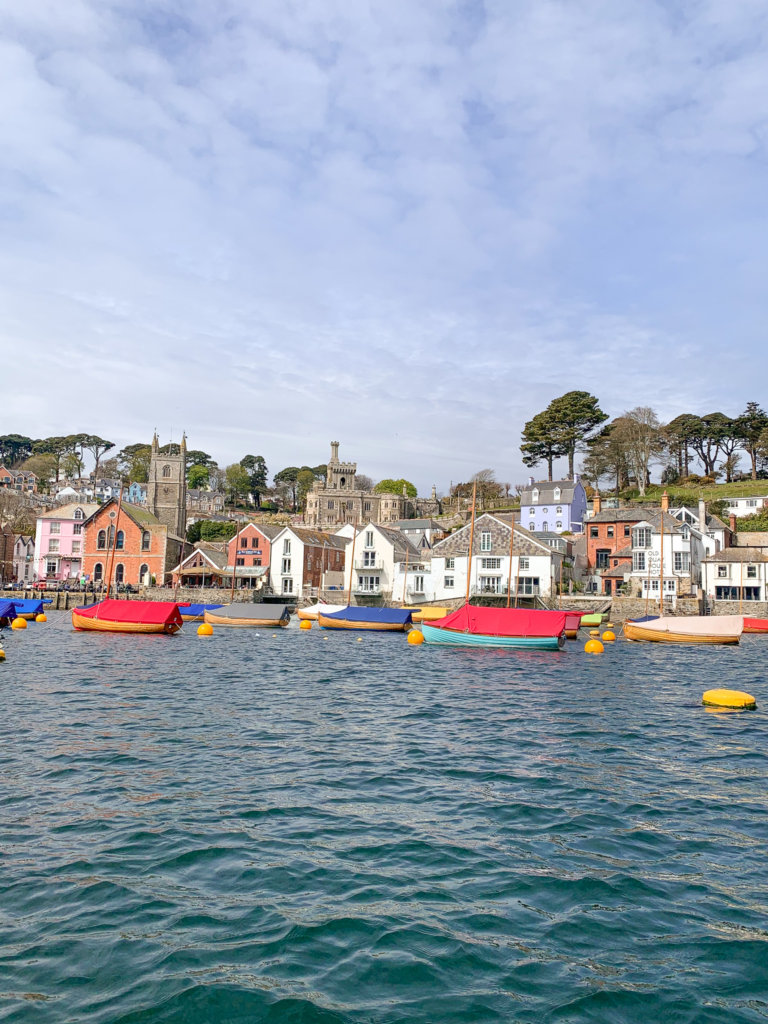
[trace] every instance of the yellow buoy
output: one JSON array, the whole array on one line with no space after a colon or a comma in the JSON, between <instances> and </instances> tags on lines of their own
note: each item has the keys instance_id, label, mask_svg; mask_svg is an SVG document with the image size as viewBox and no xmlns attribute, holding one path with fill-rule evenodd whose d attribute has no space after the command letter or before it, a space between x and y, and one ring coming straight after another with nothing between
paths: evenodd
<instances>
[{"instance_id":1,"label":"yellow buoy","mask_svg":"<svg viewBox=\"0 0 768 1024\"><path fill-rule=\"evenodd\" d=\"M756 708L756 698L746 692L727 689L711 689L704 693L702 699L702 703L707 706L735 709L746 709L751 710Z\"/></svg>"},{"instance_id":2,"label":"yellow buoy","mask_svg":"<svg viewBox=\"0 0 768 1024\"><path fill-rule=\"evenodd\" d=\"M0 661L5 660L6 656L4 650L3 651L1 647L0 650Z\"/></svg>"},{"instance_id":3,"label":"yellow buoy","mask_svg":"<svg viewBox=\"0 0 768 1024\"><path fill-rule=\"evenodd\" d=\"M47 616L42 612L35 616L35 623L43 623L47 621Z\"/></svg>"},{"instance_id":4,"label":"yellow buoy","mask_svg":"<svg viewBox=\"0 0 768 1024\"><path fill-rule=\"evenodd\" d=\"M362 638L361 637L357 637L357 642L362 642Z\"/></svg>"},{"instance_id":5,"label":"yellow buoy","mask_svg":"<svg viewBox=\"0 0 768 1024\"><path fill-rule=\"evenodd\" d=\"M213 627L210 623L204 622L198 626L197 631L197 635L202 636L208 636L213 635Z\"/></svg>"},{"instance_id":6,"label":"yellow buoy","mask_svg":"<svg viewBox=\"0 0 768 1024\"><path fill-rule=\"evenodd\" d=\"M311 630L313 624L311 620L306 619L302 619L299 624L299 628L303 630Z\"/></svg>"},{"instance_id":7,"label":"yellow buoy","mask_svg":"<svg viewBox=\"0 0 768 1024\"><path fill-rule=\"evenodd\" d=\"M612 622L608 622L605 624L607 629L612 629L614 628L614 624Z\"/></svg>"},{"instance_id":8,"label":"yellow buoy","mask_svg":"<svg viewBox=\"0 0 768 1024\"><path fill-rule=\"evenodd\" d=\"M599 635L599 631L598 629L594 629L589 631L589 635L593 637L598 637Z\"/></svg>"},{"instance_id":9,"label":"yellow buoy","mask_svg":"<svg viewBox=\"0 0 768 1024\"><path fill-rule=\"evenodd\" d=\"M21 617L17 617L13 619L11 624L11 628L15 630L22 630L27 628L27 620Z\"/></svg>"},{"instance_id":10,"label":"yellow buoy","mask_svg":"<svg viewBox=\"0 0 768 1024\"><path fill-rule=\"evenodd\" d=\"M421 645L424 641L424 637L421 631L416 629L412 629L408 634L407 638L407 642L412 645Z\"/></svg>"},{"instance_id":11,"label":"yellow buoy","mask_svg":"<svg viewBox=\"0 0 768 1024\"><path fill-rule=\"evenodd\" d=\"M605 630L602 635L602 641L607 642L613 642L616 638L615 633L611 630Z\"/></svg>"},{"instance_id":12,"label":"yellow buoy","mask_svg":"<svg viewBox=\"0 0 768 1024\"><path fill-rule=\"evenodd\" d=\"M587 641L584 649L585 653L594 654L599 654L604 652L604 646L598 639L592 639Z\"/></svg>"}]
</instances>

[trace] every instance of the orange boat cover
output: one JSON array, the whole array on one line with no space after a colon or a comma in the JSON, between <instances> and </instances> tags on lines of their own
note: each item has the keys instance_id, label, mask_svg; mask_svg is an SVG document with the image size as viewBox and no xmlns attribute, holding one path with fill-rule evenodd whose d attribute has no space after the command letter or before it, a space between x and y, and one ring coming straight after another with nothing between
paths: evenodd
<instances>
[{"instance_id":1,"label":"orange boat cover","mask_svg":"<svg viewBox=\"0 0 768 1024\"><path fill-rule=\"evenodd\" d=\"M173 602L143 601L108 599L88 607L72 609L82 616L98 620L106 620L115 622L149 624L184 625L177 604Z\"/></svg>"},{"instance_id":2,"label":"orange boat cover","mask_svg":"<svg viewBox=\"0 0 768 1024\"><path fill-rule=\"evenodd\" d=\"M559 611L516 609L465 605L449 615L429 623L432 627L449 629L476 634L515 637L552 637L561 635L565 631L566 613Z\"/></svg>"}]
</instances>

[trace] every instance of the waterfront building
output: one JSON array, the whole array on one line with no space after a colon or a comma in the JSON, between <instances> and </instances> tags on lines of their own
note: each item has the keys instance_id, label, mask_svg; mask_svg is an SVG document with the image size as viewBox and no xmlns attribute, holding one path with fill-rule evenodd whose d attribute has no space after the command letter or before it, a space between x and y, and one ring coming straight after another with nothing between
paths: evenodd
<instances>
[{"instance_id":1,"label":"waterfront building","mask_svg":"<svg viewBox=\"0 0 768 1024\"><path fill-rule=\"evenodd\" d=\"M348 523L360 523L370 521L377 523L394 523L404 518L411 505L410 500L404 495L374 493L358 487L356 482L357 464L353 462L341 462L338 456L339 442L333 441L331 445L331 456L327 465L325 481L317 481L307 496L304 520L308 527L323 529L332 528Z\"/></svg>"},{"instance_id":2,"label":"waterfront building","mask_svg":"<svg viewBox=\"0 0 768 1024\"><path fill-rule=\"evenodd\" d=\"M417 518L403 520L392 523L392 527L400 531L418 550L430 550L434 542L445 537L445 526L432 518Z\"/></svg>"},{"instance_id":3,"label":"waterfront building","mask_svg":"<svg viewBox=\"0 0 768 1024\"><path fill-rule=\"evenodd\" d=\"M679 596L697 596L701 580L701 564L706 554L706 548L700 531L687 522L681 522L670 513L666 492L662 497L661 509L644 509L640 520L633 526L631 531L632 565L626 579L631 595L658 601L663 579L664 603L673 607Z\"/></svg>"},{"instance_id":4,"label":"waterfront building","mask_svg":"<svg viewBox=\"0 0 768 1024\"><path fill-rule=\"evenodd\" d=\"M161 586L180 559L185 543L184 539L171 533L167 524L144 508L123 501L118 515L118 501L112 497L87 518L83 524L83 554L82 569L87 578L97 583L106 581L107 574L111 572L111 579L114 584L129 584L134 587L155 582Z\"/></svg>"},{"instance_id":5,"label":"waterfront building","mask_svg":"<svg viewBox=\"0 0 768 1024\"><path fill-rule=\"evenodd\" d=\"M470 595L507 595L510 577L510 536L513 519L512 515L485 513L477 518L475 525L470 590ZM524 527L515 524L511 564L511 593L522 598L550 600L554 593L554 584L562 575L564 553L539 540ZM454 599L464 600L467 586L470 523L435 544L432 550L431 571L434 578L433 590L435 601L442 602Z\"/></svg>"},{"instance_id":6,"label":"waterfront building","mask_svg":"<svg viewBox=\"0 0 768 1024\"><path fill-rule=\"evenodd\" d=\"M739 518L749 516L761 512L768 507L768 495L755 495L757 496L739 497L730 497L727 499L729 506L725 511L729 516L733 515Z\"/></svg>"},{"instance_id":7,"label":"waterfront building","mask_svg":"<svg viewBox=\"0 0 768 1024\"><path fill-rule=\"evenodd\" d=\"M730 547L702 559L702 588L710 601L727 601L753 604L768 601L768 553L756 548ZM751 614L747 608L744 614Z\"/></svg>"},{"instance_id":8,"label":"waterfront building","mask_svg":"<svg viewBox=\"0 0 768 1024\"><path fill-rule=\"evenodd\" d=\"M404 533L394 528L370 520L358 527L354 547L354 562L352 558L351 538L347 549L350 556L344 572L344 586L347 591L352 580L351 593L357 598L377 598L402 600L402 591L396 595L395 582L399 573L403 572L406 559L409 563L407 598L415 592L413 587L424 585L424 578L414 579L415 568L424 562L426 551L413 545ZM340 532L350 538L353 527L347 526ZM421 571L421 577L425 577L429 571L428 566ZM421 590L418 599L424 594Z\"/></svg>"},{"instance_id":9,"label":"waterfront building","mask_svg":"<svg viewBox=\"0 0 768 1024\"><path fill-rule=\"evenodd\" d=\"M586 492L578 474L571 480L549 481L535 482L533 477L529 478L528 485L522 490L520 499L521 503L520 524L531 532L582 533L587 504Z\"/></svg>"},{"instance_id":10,"label":"waterfront building","mask_svg":"<svg viewBox=\"0 0 768 1024\"><path fill-rule=\"evenodd\" d=\"M99 508L98 504L73 502L53 509L37 516L33 557L33 578L38 580L57 581L75 580L81 576L84 547L84 524Z\"/></svg>"},{"instance_id":11,"label":"waterfront building","mask_svg":"<svg viewBox=\"0 0 768 1024\"><path fill-rule=\"evenodd\" d=\"M272 592L289 597L316 597L318 590L343 589L347 544L345 537L320 531L292 526L285 526L271 540L269 573Z\"/></svg>"},{"instance_id":12,"label":"waterfront building","mask_svg":"<svg viewBox=\"0 0 768 1024\"><path fill-rule=\"evenodd\" d=\"M20 534L15 536L13 560L13 574L16 580L31 582L34 576L34 563L35 541L34 537Z\"/></svg>"},{"instance_id":13,"label":"waterfront building","mask_svg":"<svg viewBox=\"0 0 768 1024\"><path fill-rule=\"evenodd\" d=\"M669 511L680 523L685 523L697 531L701 536L706 556L712 555L732 545L735 532L735 522L732 527L728 526L718 517L708 512L705 501L701 498L696 509L688 506L670 507Z\"/></svg>"}]
</instances>

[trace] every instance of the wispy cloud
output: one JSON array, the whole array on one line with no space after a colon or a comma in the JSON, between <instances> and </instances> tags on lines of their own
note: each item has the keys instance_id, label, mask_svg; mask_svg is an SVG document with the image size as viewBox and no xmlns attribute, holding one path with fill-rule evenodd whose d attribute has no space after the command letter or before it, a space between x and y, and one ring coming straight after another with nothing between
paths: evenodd
<instances>
[{"instance_id":1,"label":"wispy cloud","mask_svg":"<svg viewBox=\"0 0 768 1024\"><path fill-rule=\"evenodd\" d=\"M664 418L686 409L737 411L760 393L728 368L741 355L756 383L767 371L765 275L768 8L757 0L686 3L530 0L512 5L495 0L348 3L338 0L201 3L75 0L65 5L35 0L1 14L0 117L0 335L4 349L26 354L29 368L4 398L6 428L42 435L83 426L127 443L181 424L223 463L262 450L272 466L321 460L333 435L371 475L411 475L424 489L492 464L506 480L522 477L518 448L521 424L555 395L573 387L590 388L610 413L650 402Z\"/></svg>"}]
</instances>

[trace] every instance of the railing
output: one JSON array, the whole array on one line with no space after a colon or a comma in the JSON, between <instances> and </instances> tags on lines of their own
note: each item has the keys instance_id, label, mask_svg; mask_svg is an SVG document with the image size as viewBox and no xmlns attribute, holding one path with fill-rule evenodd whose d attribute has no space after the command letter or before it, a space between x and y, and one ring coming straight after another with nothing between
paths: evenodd
<instances>
[{"instance_id":1,"label":"railing","mask_svg":"<svg viewBox=\"0 0 768 1024\"><path fill-rule=\"evenodd\" d=\"M367 587L365 588L358 586L353 586L353 593L357 596L381 596L382 592L382 587L380 586L372 588Z\"/></svg>"},{"instance_id":2,"label":"railing","mask_svg":"<svg viewBox=\"0 0 768 1024\"><path fill-rule=\"evenodd\" d=\"M383 561L381 559L377 559L372 563L367 563L363 561L356 561L354 564L354 569L359 572L370 571L381 571L384 567Z\"/></svg>"}]
</instances>

